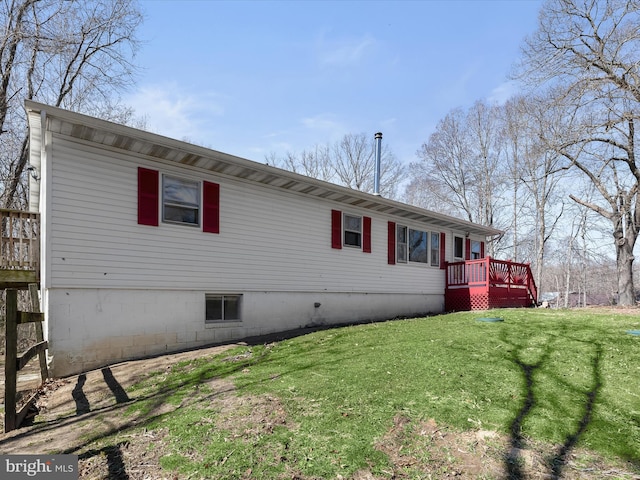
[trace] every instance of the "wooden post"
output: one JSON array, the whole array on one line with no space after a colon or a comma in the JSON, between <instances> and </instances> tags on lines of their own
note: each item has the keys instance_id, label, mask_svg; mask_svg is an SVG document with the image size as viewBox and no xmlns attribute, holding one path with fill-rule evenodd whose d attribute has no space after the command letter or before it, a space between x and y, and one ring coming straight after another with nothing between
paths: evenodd
<instances>
[{"instance_id":1,"label":"wooden post","mask_svg":"<svg viewBox=\"0 0 640 480\"><path fill-rule=\"evenodd\" d=\"M6 289L6 319L5 323L6 327L5 362L5 397L4 401L5 409L5 422L4 429L5 433L15 429L16 427L16 406L17 384L17 310L17 289Z\"/></svg>"},{"instance_id":2,"label":"wooden post","mask_svg":"<svg viewBox=\"0 0 640 480\"><path fill-rule=\"evenodd\" d=\"M29 290L31 306L31 312L40 312L39 292L37 284L29 284ZM39 360L42 382L45 382L49 377L46 357L46 353L44 350L39 353ZM44 341L43 328L42 322L35 322L36 334L36 340L38 343Z\"/></svg>"}]
</instances>

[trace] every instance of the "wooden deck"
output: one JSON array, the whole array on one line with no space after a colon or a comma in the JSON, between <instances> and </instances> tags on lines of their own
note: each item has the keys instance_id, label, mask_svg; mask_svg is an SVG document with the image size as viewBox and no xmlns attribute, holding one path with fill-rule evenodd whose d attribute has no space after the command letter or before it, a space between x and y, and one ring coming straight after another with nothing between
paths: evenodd
<instances>
[{"instance_id":1,"label":"wooden deck","mask_svg":"<svg viewBox=\"0 0 640 480\"><path fill-rule=\"evenodd\" d=\"M1 229L0 244L0 288L27 288L29 284L39 283L40 265L40 217L38 213L15 210L0 209L0 225Z\"/></svg>"},{"instance_id":2,"label":"wooden deck","mask_svg":"<svg viewBox=\"0 0 640 480\"><path fill-rule=\"evenodd\" d=\"M484 310L494 308L523 307L535 306L537 302L537 290L529 264L498 260L488 257L482 259L448 263L446 269L445 311L457 311Z\"/></svg>"}]
</instances>

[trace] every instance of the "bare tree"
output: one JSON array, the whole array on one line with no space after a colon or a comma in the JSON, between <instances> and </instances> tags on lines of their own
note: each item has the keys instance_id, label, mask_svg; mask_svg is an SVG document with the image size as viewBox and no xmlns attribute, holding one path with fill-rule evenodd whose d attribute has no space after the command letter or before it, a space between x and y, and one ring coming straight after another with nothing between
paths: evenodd
<instances>
[{"instance_id":1,"label":"bare tree","mask_svg":"<svg viewBox=\"0 0 640 480\"><path fill-rule=\"evenodd\" d=\"M2 188L2 207L20 207L25 198L24 174L28 148L23 103L23 99L31 99L125 123L131 120L132 112L119 104L119 92L132 83L135 68L132 62L138 44L134 33L143 19L134 0L1 0L0 5L0 19L2 26L0 37L0 151L2 158L0 165Z\"/></svg>"},{"instance_id":2,"label":"bare tree","mask_svg":"<svg viewBox=\"0 0 640 480\"><path fill-rule=\"evenodd\" d=\"M270 165L321 180L332 182L335 178L335 173L331 163L328 146L316 145L313 150L304 150L299 153L292 152L288 152L282 157L278 157L276 153L272 152L266 156L266 163Z\"/></svg>"},{"instance_id":3,"label":"bare tree","mask_svg":"<svg viewBox=\"0 0 640 480\"><path fill-rule=\"evenodd\" d=\"M421 202L437 205L440 212L453 213L467 220L489 226L495 226L505 223L501 212L504 201L504 191L506 187L504 161L504 140L500 108L478 101L469 110L455 109L448 114L438 124L435 131L417 153L420 161L410 164L410 183L405 194L408 201L430 208ZM493 242L489 247L489 253L493 254Z\"/></svg>"},{"instance_id":4,"label":"bare tree","mask_svg":"<svg viewBox=\"0 0 640 480\"><path fill-rule=\"evenodd\" d=\"M283 157L279 158L273 153L267 156L266 160L268 164L322 180L335 182L353 189L373 193L375 162L373 136L369 137L363 133L358 134L346 134L338 141L332 144L316 146L313 151L304 150L298 154L289 152ZM388 198L395 198L397 194L397 186L403 176L404 168L383 141L381 153L380 194Z\"/></svg>"},{"instance_id":5,"label":"bare tree","mask_svg":"<svg viewBox=\"0 0 640 480\"><path fill-rule=\"evenodd\" d=\"M529 228L533 231L534 253L533 261L535 268L534 276L538 287L542 288L542 272L544 267L547 245L558 226L564 211L564 192L560 189L564 172L561 167L561 156L538 140L550 129L557 128L561 119L556 118L554 109L549 107L548 97L530 97L515 97L505 105L506 129L510 154L509 159L510 170L514 185L514 203L518 198L517 191L522 189L522 204L518 209L514 204L514 214L517 219L523 217L529 220ZM525 220L519 226L526 227Z\"/></svg>"},{"instance_id":6,"label":"bare tree","mask_svg":"<svg viewBox=\"0 0 640 480\"><path fill-rule=\"evenodd\" d=\"M438 123L436 130L422 146L417 153L420 161L410 164L410 174L413 185L421 185L423 198L436 204L445 205L469 221L475 221L473 169L473 152L467 129L465 112L459 108L451 111ZM413 201L417 200L415 193ZM425 207L429 205L419 205Z\"/></svg>"},{"instance_id":7,"label":"bare tree","mask_svg":"<svg viewBox=\"0 0 640 480\"><path fill-rule=\"evenodd\" d=\"M528 156L529 146L528 126L524 120L523 114L526 110L526 98L518 97L508 101L505 105L503 111L505 146L509 181L511 182L512 212L511 228L512 236L512 259L516 262L520 261L519 251L520 243L519 230L522 224L519 220L522 214L523 209L527 202L526 198L521 200L522 195L521 180L521 165ZM539 285L539 278L535 281Z\"/></svg>"},{"instance_id":8,"label":"bare tree","mask_svg":"<svg viewBox=\"0 0 640 480\"><path fill-rule=\"evenodd\" d=\"M541 85L551 84L555 87L557 106L565 108L566 128L546 137L549 146L566 159L567 167L574 169L595 186L601 198L597 200L588 200L571 194L574 201L590 209L610 222L616 251L619 299L622 305L632 305L636 301L633 277L633 252L640 224L640 200L638 196L640 173L635 156L635 130L640 103L640 2L636 0L549 0L542 9L538 31L527 40L519 72L520 76Z\"/></svg>"},{"instance_id":9,"label":"bare tree","mask_svg":"<svg viewBox=\"0 0 640 480\"><path fill-rule=\"evenodd\" d=\"M331 164L340 183L354 189L373 193L374 186L375 156L374 140L372 136L368 136L363 133L358 134L347 134L330 146L330 152ZM404 169L385 142L382 142L381 155L380 188L380 195L393 199L396 195L398 183L402 177Z\"/></svg>"}]
</instances>

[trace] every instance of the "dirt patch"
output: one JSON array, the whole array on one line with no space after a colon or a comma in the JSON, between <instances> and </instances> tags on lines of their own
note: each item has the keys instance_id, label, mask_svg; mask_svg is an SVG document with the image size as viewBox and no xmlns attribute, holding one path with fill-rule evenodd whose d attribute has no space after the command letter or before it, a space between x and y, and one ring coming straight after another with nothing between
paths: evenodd
<instances>
[{"instance_id":1,"label":"dirt patch","mask_svg":"<svg viewBox=\"0 0 640 480\"><path fill-rule=\"evenodd\" d=\"M159 468L159 459L163 453L162 449L164 432L160 430L132 429L132 433L118 436L126 440L114 445L107 445L95 451L88 448L96 442L117 432L144 425L148 418L171 411L179 406L161 403L154 411L132 416L125 416L123 412L136 398L126 392L130 386L148 377L150 373L168 369L176 363L218 354L236 345L225 345L142 360L125 362L64 379L51 380L41 387L41 395L37 403L39 411L36 424L0 435L0 450L5 454L73 453L79 455L80 478L93 479L142 479L157 480L174 477ZM220 392L233 391L233 384L219 380L215 388Z\"/></svg>"},{"instance_id":2,"label":"dirt patch","mask_svg":"<svg viewBox=\"0 0 640 480\"><path fill-rule=\"evenodd\" d=\"M492 431L470 431L460 432L443 425L439 425L432 419L415 423L403 416L395 416L393 428L377 443L377 448L387 454L394 466L389 478L398 479L420 478L429 479L441 479L452 478L468 480L485 479L517 480L521 479L536 480L559 478L570 480L597 480L605 478L630 479L640 479L639 475L629 472L623 463L614 465L589 452L578 450L571 453L560 470L554 471L553 460L559 446L531 443L524 449L511 450L509 438ZM376 478L365 472L359 472L359 479Z\"/></svg>"},{"instance_id":3,"label":"dirt patch","mask_svg":"<svg viewBox=\"0 0 640 480\"><path fill-rule=\"evenodd\" d=\"M182 406L159 401L151 411L125 416L123 411L139 398L132 393L131 385L149 378L150 372L169 371L175 363L219 354L232 346L229 345L119 364L73 377L48 382L43 388L36 425L0 436L0 452L5 453L71 453L79 455L80 479L176 480L184 478L160 469L160 459L168 453L166 438L168 432L162 428L144 428L149 419L170 412ZM460 432L431 420L417 421L398 414L389 431L377 442L376 447L390 458L391 469L380 477L365 469L356 472L350 479L357 480L405 479L529 479L533 480L553 478L552 462L558 446L528 443L523 449L511 450L509 439L491 431L472 431ZM232 382L214 377L188 401L207 400L219 414L214 418L201 418L205 422L212 422L212 428L224 429L236 438L251 443L282 425L294 431L298 426L290 421L278 398L268 395L237 395ZM640 479L639 475L630 473L626 464L607 462L589 452L574 450L563 467L561 478L571 480L593 480L607 478ZM288 470L286 478L305 479L297 472ZM244 358L229 357L228 361L237 361ZM249 470L242 478L252 478Z\"/></svg>"}]
</instances>

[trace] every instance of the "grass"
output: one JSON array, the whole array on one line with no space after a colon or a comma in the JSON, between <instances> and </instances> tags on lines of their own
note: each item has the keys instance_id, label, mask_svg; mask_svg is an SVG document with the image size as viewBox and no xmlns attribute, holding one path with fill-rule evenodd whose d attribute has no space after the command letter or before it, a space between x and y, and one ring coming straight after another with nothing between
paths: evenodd
<instances>
[{"instance_id":1,"label":"grass","mask_svg":"<svg viewBox=\"0 0 640 480\"><path fill-rule=\"evenodd\" d=\"M163 400L181 407L170 414L158 416L148 427L166 430L169 454L162 459L164 468L199 477L229 479L247 475L257 478L274 478L294 474L310 478L350 477L361 468L388 479L392 461L377 446L399 416L413 423L430 419L458 430L492 430L507 436L512 447L523 448L530 443L543 442L558 445L550 465L561 465L564 454L579 446L608 458L623 459L640 471L640 339L624 332L640 328L640 316L598 312L511 309L490 312L506 321L498 323L477 322L478 313L461 313L324 330L267 346L243 347L216 358L176 365L171 371L159 373L136 388L141 397L163 390ZM233 380L238 397L231 410L214 399L214 390L205 383L215 377ZM132 412L150 411L158 406L151 399L131 405Z\"/></svg>"}]
</instances>

